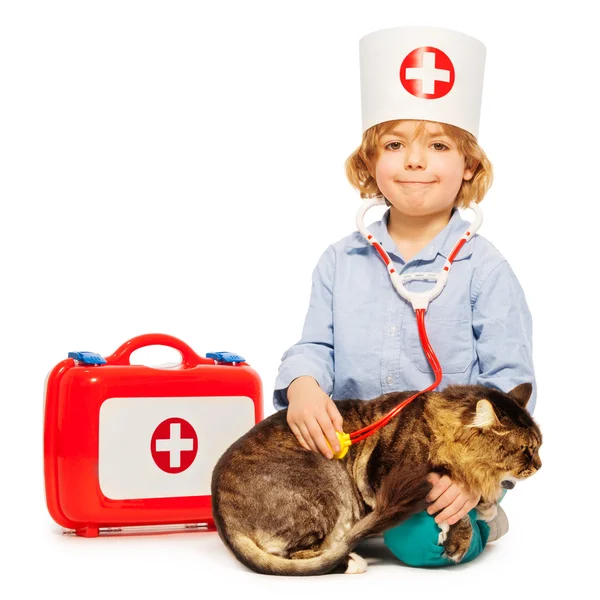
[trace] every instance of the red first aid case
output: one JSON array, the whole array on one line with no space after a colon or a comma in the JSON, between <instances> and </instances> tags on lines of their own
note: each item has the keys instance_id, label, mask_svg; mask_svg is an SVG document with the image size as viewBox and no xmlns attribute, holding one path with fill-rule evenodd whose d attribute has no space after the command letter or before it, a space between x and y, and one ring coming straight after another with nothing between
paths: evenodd
<instances>
[{"instance_id":1,"label":"red first aid case","mask_svg":"<svg viewBox=\"0 0 600 600\"><path fill-rule=\"evenodd\" d=\"M72 352L51 371L46 381L44 427L44 458L46 501L51 516L58 525L81 536L92 537L106 533L178 529L214 530L211 509L210 487L212 471L219 458L228 447L263 418L261 379L241 356L226 352L209 353L203 358L178 338L162 334L148 334L131 339L106 358L90 352ZM130 356L136 349L151 345L169 346L181 352L182 364L165 368L130 364Z\"/></svg>"}]
</instances>

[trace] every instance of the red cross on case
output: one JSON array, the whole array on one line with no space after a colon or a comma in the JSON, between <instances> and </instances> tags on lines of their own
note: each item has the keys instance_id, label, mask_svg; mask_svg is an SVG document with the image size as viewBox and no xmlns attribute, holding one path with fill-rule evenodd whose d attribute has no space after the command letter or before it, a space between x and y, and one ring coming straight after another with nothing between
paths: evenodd
<instances>
[{"instance_id":1,"label":"red cross on case","mask_svg":"<svg viewBox=\"0 0 600 600\"><path fill-rule=\"evenodd\" d=\"M161 422L153 433L150 446L151 453L155 463L162 471L169 473L179 473L184 471L192 465L196 457L198 446L198 439L193 426L186 420L175 417Z\"/></svg>"}]
</instances>

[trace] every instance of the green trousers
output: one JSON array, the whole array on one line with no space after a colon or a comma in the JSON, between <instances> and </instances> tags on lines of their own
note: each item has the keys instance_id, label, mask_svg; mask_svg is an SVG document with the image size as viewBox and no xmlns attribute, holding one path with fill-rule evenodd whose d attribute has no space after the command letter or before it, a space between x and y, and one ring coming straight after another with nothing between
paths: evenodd
<instances>
[{"instance_id":1,"label":"green trousers","mask_svg":"<svg viewBox=\"0 0 600 600\"><path fill-rule=\"evenodd\" d=\"M398 526L385 531L383 535L385 544L399 560L410 566L421 567L433 567L448 566L456 564L444 555L444 547L438 544L438 538L441 530L435 522L435 517L424 511L415 515ZM476 519L476 509L469 511L469 516L473 529L473 536L468 552L459 564L471 561L483 552L489 536L490 528L487 523ZM504 497L505 490L500 500Z\"/></svg>"}]
</instances>

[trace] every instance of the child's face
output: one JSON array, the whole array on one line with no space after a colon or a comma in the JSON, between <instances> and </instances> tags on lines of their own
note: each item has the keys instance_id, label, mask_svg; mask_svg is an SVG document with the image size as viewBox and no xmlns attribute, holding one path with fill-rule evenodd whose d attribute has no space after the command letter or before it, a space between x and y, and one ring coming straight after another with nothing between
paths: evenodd
<instances>
[{"instance_id":1,"label":"child's face","mask_svg":"<svg viewBox=\"0 0 600 600\"><path fill-rule=\"evenodd\" d=\"M409 216L427 216L451 209L453 205L463 180L470 180L473 176L473 172L465 167L465 160L450 137L444 134L440 125L434 122L426 122L421 134L414 138L419 121L402 121L396 125L393 131L382 136L379 143L378 158L375 167L375 178L380 191L399 212Z\"/></svg>"}]
</instances>

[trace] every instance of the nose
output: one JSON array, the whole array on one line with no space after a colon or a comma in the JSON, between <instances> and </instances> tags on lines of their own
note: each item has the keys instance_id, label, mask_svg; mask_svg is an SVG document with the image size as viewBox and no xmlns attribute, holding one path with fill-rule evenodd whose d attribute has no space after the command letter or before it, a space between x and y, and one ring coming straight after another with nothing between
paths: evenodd
<instances>
[{"instance_id":1,"label":"nose","mask_svg":"<svg viewBox=\"0 0 600 600\"><path fill-rule=\"evenodd\" d=\"M421 144L417 143L412 143L408 149L405 155L405 170L423 170L427 167L426 160L426 154Z\"/></svg>"},{"instance_id":2,"label":"nose","mask_svg":"<svg viewBox=\"0 0 600 600\"><path fill-rule=\"evenodd\" d=\"M536 454L533 458L532 464L535 469L538 470L541 468L542 464L541 460L538 454Z\"/></svg>"}]
</instances>

